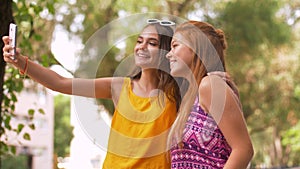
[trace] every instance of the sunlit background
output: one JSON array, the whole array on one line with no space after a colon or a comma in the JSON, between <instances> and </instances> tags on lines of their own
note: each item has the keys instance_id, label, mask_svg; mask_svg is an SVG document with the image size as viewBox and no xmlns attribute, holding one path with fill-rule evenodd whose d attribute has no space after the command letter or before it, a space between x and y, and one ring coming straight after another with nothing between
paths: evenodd
<instances>
[{"instance_id":1,"label":"sunlit background","mask_svg":"<svg viewBox=\"0 0 300 169\"><path fill-rule=\"evenodd\" d=\"M82 56L81 51L94 33L114 20L140 13L155 12L169 14L169 19L179 23L177 18L206 21L225 31L228 41L228 49L226 59L228 70L239 88L244 113L255 150L255 154L249 168L295 168L300 165L300 103L300 59L300 1L294 0L270 0L266 1L256 0L228 0L224 1L218 0L209 1L201 0L170 0L154 1L144 0L138 1L116 0L54 0L50 1L36 0L14 0L11 5L8 0L0 1L0 6L8 5L5 9L0 8L1 16L5 16L3 23L7 23L13 18L19 27L18 46L22 49L22 53L41 64L50 68L60 74L67 77L81 76L83 72L88 73L88 67L99 66L98 71L91 75L96 77L112 76L121 58L131 55L135 41L134 37L126 37L107 52L101 65L86 56ZM1 111L1 169L51 169L55 168L76 169L100 169L105 156L105 149L97 144L83 126L74 107L74 98L51 91L19 75L18 71L7 64L5 70ZM111 103L103 100L90 103L94 112L86 112L91 119L95 119L94 123L105 124L109 125L113 109ZM105 37L101 37L101 43L96 42L100 49L105 47L114 35L117 28L112 27ZM123 29L125 36L135 27L131 24ZM1 24L1 35L5 34L5 24ZM12 8L12 15L6 12L7 8ZM10 117L13 112L16 117Z\"/></svg>"}]
</instances>

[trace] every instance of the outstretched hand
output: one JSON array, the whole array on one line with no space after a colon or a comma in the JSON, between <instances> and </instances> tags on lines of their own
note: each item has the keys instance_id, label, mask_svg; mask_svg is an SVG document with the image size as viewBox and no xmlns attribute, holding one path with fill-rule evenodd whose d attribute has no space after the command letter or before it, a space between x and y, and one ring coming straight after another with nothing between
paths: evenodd
<instances>
[{"instance_id":1,"label":"outstretched hand","mask_svg":"<svg viewBox=\"0 0 300 169\"><path fill-rule=\"evenodd\" d=\"M13 49L13 48L10 44L11 38L10 40L9 36L3 36L2 39L4 43L3 52L3 59L5 62L13 64L16 67L21 70L25 68L24 67L26 61L26 57L22 55L21 54L21 50L18 48L16 48L16 51L15 56L9 51ZM13 55L16 58L14 59L13 60Z\"/></svg>"},{"instance_id":2,"label":"outstretched hand","mask_svg":"<svg viewBox=\"0 0 300 169\"><path fill-rule=\"evenodd\" d=\"M5 62L13 63L17 61L17 60L12 59L14 55L12 53L9 52L14 48L9 44L11 40L10 38L9 40L9 36L3 36L2 39L4 43L3 52L3 58ZM19 52L20 48L19 50L18 48L15 55L17 56L20 54L20 50Z\"/></svg>"},{"instance_id":3,"label":"outstretched hand","mask_svg":"<svg viewBox=\"0 0 300 169\"><path fill-rule=\"evenodd\" d=\"M3 36L2 39L4 43L3 52L3 60L8 63L10 63L15 66L15 67L19 69L21 75L22 73L22 75L26 74L28 67L28 57L21 55L20 51L22 51L18 48L16 48L16 52L15 55L14 55L10 52L13 48L10 44L11 38L10 40L9 36ZM14 56L14 58L12 57Z\"/></svg>"}]
</instances>

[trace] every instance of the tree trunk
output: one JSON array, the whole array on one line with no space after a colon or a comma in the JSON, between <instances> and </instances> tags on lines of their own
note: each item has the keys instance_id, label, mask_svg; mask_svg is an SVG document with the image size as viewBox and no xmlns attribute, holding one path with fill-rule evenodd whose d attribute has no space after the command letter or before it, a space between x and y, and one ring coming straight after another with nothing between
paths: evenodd
<instances>
[{"instance_id":1,"label":"tree trunk","mask_svg":"<svg viewBox=\"0 0 300 169\"><path fill-rule=\"evenodd\" d=\"M2 110L3 91L4 78L6 63L3 59L3 53L2 49L4 45L2 38L4 35L8 35L8 33L9 23L14 22L12 12L12 1L10 0L1 0L0 3L0 24L1 22L0 31L1 38L0 43L0 49L1 47L0 54L0 60L1 64L0 71L0 91L1 89L0 96L0 110ZM0 115L0 120L2 119ZM2 133L2 130L1 131Z\"/></svg>"},{"instance_id":2,"label":"tree trunk","mask_svg":"<svg viewBox=\"0 0 300 169\"><path fill-rule=\"evenodd\" d=\"M2 49L4 45L2 38L4 35L8 35L8 29L9 23L14 22L12 12L12 0L1 0L0 3L0 24L1 22L0 29L0 33L1 37L0 44L0 65L1 63L0 70L0 138L4 132L4 128L2 128L2 110L3 92L4 78L6 63L3 59L3 53ZM2 165L2 161L0 157L0 169Z\"/></svg>"}]
</instances>

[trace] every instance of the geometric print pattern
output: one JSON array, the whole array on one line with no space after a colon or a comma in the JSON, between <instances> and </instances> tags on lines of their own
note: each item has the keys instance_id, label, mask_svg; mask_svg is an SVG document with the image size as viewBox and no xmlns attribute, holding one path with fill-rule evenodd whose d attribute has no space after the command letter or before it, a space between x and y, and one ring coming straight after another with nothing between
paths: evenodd
<instances>
[{"instance_id":1,"label":"geometric print pattern","mask_svg":"<svg viewBox=\"0 0 300 169\"><path fill-rule=\"evenodd\" d=\"M213 118L203 110L200 106L198 97L196 99L188 119L183 133L183 137L182 141L181 146L177 145L171 148L171 168L174 169L222 169L226 162L231 152L231 149L221 131Z\"/></svg>"}]
</instances>

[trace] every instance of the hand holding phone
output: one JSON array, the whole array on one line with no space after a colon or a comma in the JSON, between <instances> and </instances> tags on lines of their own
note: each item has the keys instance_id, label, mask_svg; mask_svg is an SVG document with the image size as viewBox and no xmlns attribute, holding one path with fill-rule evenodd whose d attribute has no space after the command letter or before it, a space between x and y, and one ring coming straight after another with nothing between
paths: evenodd
<instances>
[{"instance_id":1,"label":"hand holding phone","mask_svg":"<svg viewBox=\"0 0 300 169\"><path fill-rule=\"evenodd\" d=\"M12 23L10 23L9 30L9 36L11 40L10 39L10 44L13 48L14 49L10 50L10 53L13 54L13 55L11 59L15 60L16 58L16 52L17 36L17 25Z\"/></svg>"}]
</instances>

